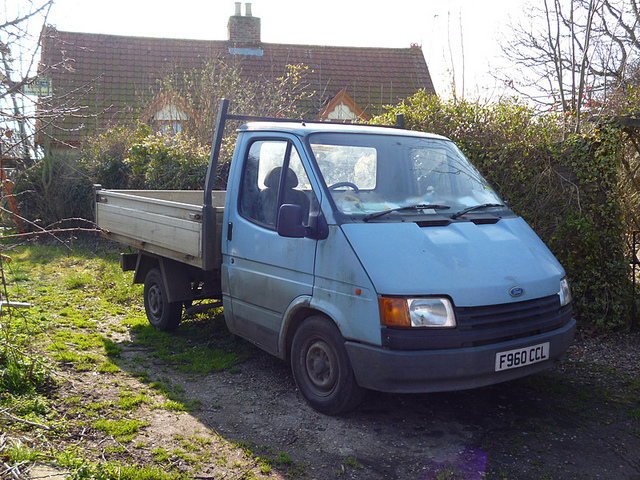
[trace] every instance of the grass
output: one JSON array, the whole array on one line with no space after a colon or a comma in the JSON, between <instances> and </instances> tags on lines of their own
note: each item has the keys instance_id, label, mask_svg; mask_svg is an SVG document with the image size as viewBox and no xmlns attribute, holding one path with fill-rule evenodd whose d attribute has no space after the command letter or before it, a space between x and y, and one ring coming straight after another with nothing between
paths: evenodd
<instances>
[{"instance_id":1,"label":"grass","mask_svg":"<svg viewBox=\"0 0 640 480\"><path fill-rule=\"evenodd\" d=\"M363 467L361 463L354 457L347 457L343 458L343 464L354 469L363 469Z\"/></svg>"},{"instance_id":2,"label":"grass","mask_svg":"<svg viewBox=\"0 0 640 480\"><path fill-rule=\"evenodd\" d=\"M247 359L252 349L245 343L236 342L226 329L221 311L218 311L212 322L203 322L202 315L187 320L175 334L170 336L163 332L158 331L146 324L139 324L132 326L131 331L136 337L138 345L146 346L153 352L153 356L181 372L192 374L203 374L228 369L237 365ZM193 341L198 338L221 339L216 341Z\"/></svg>"},{"instance_id":3,"label":"grass","mask_svg":"<svg viewBox=\"0 0 640 480\"><path fill-rule=\"evenodd\" d=\"M436 474L435 479L438 480L463 480L464 476L455 468L451 467L447 467L441 471Z\"/></svg>"},{"instance_id":4,"label":"grass","mask_svg":"<svg viewBox=\"0 0 640 480\"><path fill-rule=\"evenodd\" d=\"M121 410L130 411L134 411L138 409L142 404L148 403L148 397L142 392L140 393L128 391L125 391L120 393L117 404Z\"/></svg>"},{"instance_id":5,"label":"grass","mask_svg":"<svg viewBox=\"0 0 640 480\"><path fill-rule=\"evenodd\" d=\"M150 466L144 467L113 463L111 464L94 464L84 465L79 468L69 477L69 480L107 480L118 479L141 480L176 480L189 478L183 474L175 472L168 472L160 467L154 467Z\"/></svg>"},{"instance_id":6,"label":"grass","mask_svg":"<svg viewBox=\"0 0 640 480\"><path fill-rule=\"evenodd\" d=\"M129 442L135 438L143 424L138 419L117 419L113 420L109 419L99 419L93 423L93 427L100 431L112 436L117 440L121 442Z\"/></svg>"},{"instance_id":7,"label":"grass","mask_svg":"<svg viewBox=\"0 0 640 480\"><path fill-rule=\"evenodd\" d=\"M144 416L155 409L162 409L180 415L200 407L199 401L188 397L181 386L172 383L169 375L155 379L147 369L152 365L161 365L167 373L196 379L201 375L226 369L237 371L254 350L245 342L237 341L226 329L221 310L189 317L175 334L159 332L149 326L144 313L141 285L131 285L132 273L120 271L117 255L98 246L97 251L77 249L72 252L60 247L30 246L12 249L12 263L2 262L8 299L34 304L29 310L13 310L0 316L0 408L20 418L7 429L7 440L0 448L0 456L9 464L42 462L53 463L70 471L70 479L184 479L198 472L204 462L214 462L234 472L236 463L246 478L268 478L276 465L294 478L302 469L285 454L266 456L237 448L214 433L172 439L170 445L155 445L144 433L148 425ZM98 379L90 392L68 392L59 373L65 371ZM105 443L98 452L87 451L81 436L92 430L115 440L116 444ZM149 452L149 461L132 465L130 457L121 462L132 451ZM139 352L136 357L122 355L128 348ZM38 441L19 441L22 433Z\"/></svg>"},{"instance_id":8,"label":"grass","mask_svg":"<svg viewBox=\"0 0 640 480\"><path fill-rule=\"evenodd\" d=\"M13 463L34 463L38 461L42 457L42 453L39 449L26 446L27 445L22 444L10 443L5 449L3 453L7 457L11 459Z\"/></svg>"},{"instance_id":9,"label":"grass","mask_svg":"<svg viewBox=\"0 0 640 480\"><path fill-rule=\"evenodd\" d=\"M336 476L340 477L346 473L350 470L361 470L365 467L354 457L344 457L342 460L341 469L336 472Z\"/></svg>"}]
</instances>

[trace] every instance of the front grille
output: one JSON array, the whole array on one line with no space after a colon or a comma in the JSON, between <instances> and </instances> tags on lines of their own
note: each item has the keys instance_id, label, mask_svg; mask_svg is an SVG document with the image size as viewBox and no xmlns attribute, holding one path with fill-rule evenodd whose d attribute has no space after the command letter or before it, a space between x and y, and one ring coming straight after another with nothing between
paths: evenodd
<instances>
[{"instance_id":1,"label":"front grille","mask_svg":"<svg viewBox=\"0 0 640 480\"><path fill-rule=\"evenodd\" d=\"M568 323L571 317L571 306L561 309L558 294L544 298L516 303L478 307L460 307L455 309L459 332L469 336L470 346L477 346L494 343L545 333L560 328Z\"/></svg>"},{"instance_id":2,"label":"front grille","mask_svg":"<svg viewBox=\"0 0 640 480\"><path fill-rule=\"evenodd\" d=\"M544 298L507 304L476 307L455 307L457 325L456 329L399 329L385 328L382 335L384 347L397 350L413 350L448 349L483 346L537 335L561 328L570 321L572 313L571 305L561 308L558 295L554 295Z\"/></svg>"}]
</instances>

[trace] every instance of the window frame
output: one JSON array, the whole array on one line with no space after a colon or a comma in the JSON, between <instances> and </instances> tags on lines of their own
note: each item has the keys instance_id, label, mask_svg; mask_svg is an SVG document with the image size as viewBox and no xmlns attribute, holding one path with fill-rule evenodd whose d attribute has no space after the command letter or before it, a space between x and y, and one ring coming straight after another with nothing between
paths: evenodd
<instances>
[{"instance_id":1,"label":"window frame","mask_svg":"<svg viewBox=\"0 0 640 480\"><path fill-rule=\"evenodd\" d=\"M244 203L246 188L245 183L249 172L248 163L253 146L259 143L285 143L284 154L282 158L282 164L276 165L270 168L282 167L283 171L289 168L292 158L292 154L296 154L305 176L307 184L311 193L310 203L312 202L312 198L316 196L307 168L304 164L300 149L296 145L292 138L284 136L258 136L248 140L244 153L241 169L237 209L239 216L252 223L268 230L277 231L277 220L279 207L282 205L284 190L282 184L283 174L279 179L276 205L275 220L273 224L266 222L260 220L257 215L249 214L246 209ZM260 178L259 174L260 162L259 157L255 166L256 174L254 181L257 195L260 196ZM297 190L305 192L308 190L302 189ZM300 173L295 172L297 176ZM298 182L301 183L299 178Z\"/></svg>"}]
</instances>

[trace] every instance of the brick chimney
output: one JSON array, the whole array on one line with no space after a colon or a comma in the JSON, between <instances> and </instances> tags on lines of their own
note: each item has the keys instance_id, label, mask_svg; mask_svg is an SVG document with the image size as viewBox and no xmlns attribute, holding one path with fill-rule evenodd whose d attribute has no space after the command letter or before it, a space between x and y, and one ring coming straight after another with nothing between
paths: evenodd
<instances>
[{"instance_id":1,"label":"brick chimney","mask_svg":"<svg viewBox=\"0 0 640 480\"><path fill-rule=\"evenodd\" d=\"M261 42L261 36L260 32L261 26L260 18L252 16L251 3L245 3L245 16L241 16L241 2L235 2L235 14L229 18L228 25L228 39L231 44L241 46L258 46Z\"/></svg>"}]
</instances>

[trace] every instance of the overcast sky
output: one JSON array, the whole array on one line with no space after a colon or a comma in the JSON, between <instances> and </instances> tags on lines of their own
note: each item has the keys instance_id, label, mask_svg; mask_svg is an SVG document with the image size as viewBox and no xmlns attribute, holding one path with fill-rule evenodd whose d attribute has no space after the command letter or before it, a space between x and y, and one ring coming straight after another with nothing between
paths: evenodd
<instances>
[{"instance_id":1,"label":"overcast sky","mask_svg":"<svg viewBox=\"0 0 640 480\"><path fill-rule=\"evenodd\" d=\"M413 42L421 46L438 94L448 97L450 90L452 65L456 75L456 85L458 92L462 91L463 56L464 60L464 85L467 96L486 98L497 88L488 72L503 67L499 46L500 36L511 18L522 12L524 0L395 0L379 3L361 0L323 0L318 2L294 0L252 0L252 14L261 18L262 42L270 43L376 47L409 47ZM227 40L227 18L235 13L234 0L56 0L48 22L60 30L125 35L218 40ZM245 15L245 2L242 2L242 14Z\"/></svg>"}]
</instances>

